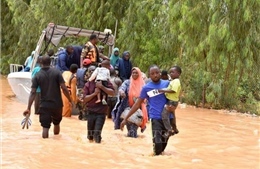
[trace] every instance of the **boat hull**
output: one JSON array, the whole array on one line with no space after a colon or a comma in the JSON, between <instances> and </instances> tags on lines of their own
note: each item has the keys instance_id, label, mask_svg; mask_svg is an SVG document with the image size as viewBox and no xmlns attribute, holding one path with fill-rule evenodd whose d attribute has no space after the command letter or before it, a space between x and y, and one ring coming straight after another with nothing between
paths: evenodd
<instances>
[{"instance_id":1,"label":"boat hull","mask_svg":"<svg viewBox=\"0 0 260 169\"><path fill-rule=\"evenodd\" d=\"M17 99L21 102L27 104L28 102L29 97L31 89L31 72L12 72L14 73L10 73L7 78L8 80L9 85L10 85L13 92L16 96ZM74 106L73 105L72 115L78 115L79 113L79 109Z\"/></svg>"},{"instance_id":2,"label":"boat hull","mask_svg":"<svg viewBox=\"0 0 260 169\"><path fill-rule=\"evenodd\" d=\"M27 104L31 89L31 72L13 72L9 74L7 78L8 80L8 82L12 90L16 96L18 100L22 102Z\"/></svg>"}]
</instances>

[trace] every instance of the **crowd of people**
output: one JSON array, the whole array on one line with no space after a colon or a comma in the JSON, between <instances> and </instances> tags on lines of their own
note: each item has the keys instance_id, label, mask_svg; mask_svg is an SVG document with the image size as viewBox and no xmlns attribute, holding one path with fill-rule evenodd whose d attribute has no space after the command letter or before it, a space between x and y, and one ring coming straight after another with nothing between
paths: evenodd
<instances>
[{"instance_id":1,"label":"crowd of people","mask_svg":"<svg viewBox=\"0 0 260 169\"><path fill-rule=\"evenodd\" d=\"M153 64L148 70L149 80L145 75L138 67L133 67L130 57L130 51L123 51L121 58L119 48L114 48L109 58L103 54L104 46L97 46L99 40L97 35L93 34L84 46L75 46L69 45L57 52L57 57L54 57L54 51L50 50L44 55L39 57L36 65L32 71L32 86L27 108L23 114L26 115L31 113L31 108L33 101L35 105L35 114L39 114L40 123L43 128L42 135L43 138L48 138L49 129L52 122L54 125L54 134L59 134L62 117L70 117L73 113L73 109L77 108L79 114L79 120L87 120L87 137L90 142L101 143L102 138L101 134L106 118L112 118L114 125L114 129L123 129L125 124L127 127L127 136L134 138L138 137L138 127L142 133L145 131L147 122L151 120L153 135L153 143L154 155L160 155L164 150L170 136L179 133L176 124L175 110L178 104L181 88L181 84L179 78L181 74L181 68L177 66L173 66L169 71L160 71L159 67Z\"/></svg>"}]
</instances>

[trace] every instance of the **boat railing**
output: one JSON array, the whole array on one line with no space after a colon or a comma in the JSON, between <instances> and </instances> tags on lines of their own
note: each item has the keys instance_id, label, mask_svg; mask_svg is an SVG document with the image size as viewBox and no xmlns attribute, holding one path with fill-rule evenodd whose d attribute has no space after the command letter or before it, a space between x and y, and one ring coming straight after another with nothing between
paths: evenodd
<instances>
[{"instance_id":1,"label":"boat railing","mask_svg":"<svg viewBox=\"0 0 260 169\"><path fill-rule=\"evenodd\" d=\"M17 72L18 72L24 69L24 66L19 64L10 64L10 73Z\"/></svg>"}]
</instances>

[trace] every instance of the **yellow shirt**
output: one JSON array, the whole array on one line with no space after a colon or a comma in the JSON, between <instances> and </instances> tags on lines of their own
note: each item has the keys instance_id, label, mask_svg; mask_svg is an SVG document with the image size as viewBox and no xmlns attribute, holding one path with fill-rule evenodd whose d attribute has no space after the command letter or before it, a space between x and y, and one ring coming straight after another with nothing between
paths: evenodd
<instances>
[{"instance_id":1,"label":"yellow shirt","mask_svg":"<svg viewBox=\"0 0 260 169\"><path fill-rule=\"evenodd\" d=\"M172 80L167 88L167 89L175 91L175 93L165 93L167 99L171 100L172 101L179 101L179 97L181 89L180 79L179 81L179 79L176 79Z\"/></svg>"}]
</instances>

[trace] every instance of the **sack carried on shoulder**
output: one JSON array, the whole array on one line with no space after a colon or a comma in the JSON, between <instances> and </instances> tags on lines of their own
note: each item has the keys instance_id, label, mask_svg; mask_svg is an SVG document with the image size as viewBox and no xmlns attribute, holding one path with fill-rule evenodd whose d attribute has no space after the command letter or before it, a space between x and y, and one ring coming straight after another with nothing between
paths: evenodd
<instances>
[{"instance_id":1,"label":"sack carried on shoulder","mask_svg":"<svg viewBox=\"0 0 260 169\"><path fill-rule=\"evenodd\" d=\"M130 116L127 120L129 122L136 124L137 126L141 126L143 119L143 117L141 109L138 109L135 113ZM126 117L130 110L130 107L127 107L122 113L120 117L124 119Z\"/></svg>"}]
</instances>

